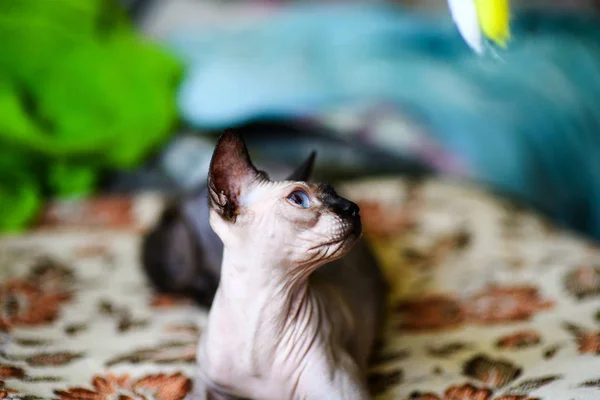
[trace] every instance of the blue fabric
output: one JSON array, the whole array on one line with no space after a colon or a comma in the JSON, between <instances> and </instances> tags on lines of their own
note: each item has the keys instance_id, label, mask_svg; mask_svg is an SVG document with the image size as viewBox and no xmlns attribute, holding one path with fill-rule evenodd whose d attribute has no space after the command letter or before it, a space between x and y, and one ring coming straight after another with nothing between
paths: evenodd
<instances>
[{"instance_id":1,"label":"blue fabric","mask_svg":"<svg viewBox=\"0 0 600 400\"><path fill-rule=\"evenodd\" d=\"M600 30L593 20L573 15L522 15L512 21L513 39L507 50L491 50L485 57L478 57L469 50L448 18L442 21L420 18L396 8L380 5L346 5L342 6L298 6L278 14L260 25L238 31L184 32L172 40L171 45L190 64L187 76L179 94L179 104L184 118L195 126L217 128L264 116L291 117L305 115L330 107L349 103L385 100L410 110L433 138L463 159L470 169L471 177L534 202L569 224L600 237Z\"/></svg>"}]
</instances>

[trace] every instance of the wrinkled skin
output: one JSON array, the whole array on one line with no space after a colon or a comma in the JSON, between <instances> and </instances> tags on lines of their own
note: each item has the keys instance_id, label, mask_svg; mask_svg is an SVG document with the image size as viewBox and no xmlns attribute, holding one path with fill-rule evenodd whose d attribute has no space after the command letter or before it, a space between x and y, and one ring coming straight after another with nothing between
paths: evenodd
<instances>
[{"instance_id":1,"label":"wrinkled skin","mask_svg":"<svg viewBox=\"0 0 600 400\"><path fill-rule=\"evenodd\" d=\"M190 294L201 304L212 304L208 325L201 338L198 351L198 373L194 386L196 399L369 399L365 379L367 360L382 321L386 288L382 276L366 243L362 240L360 219L356 205L338 196L330 186L307 183L314 160L314 155L283 181L273 181L252 166L243 142L236 135L226 134L220 141L213 158L209 180L211 190L201 191L172 204L166 211L158 225L145 239L143 249L144 266L153 283L165 292ZM309 197L310 207L305 209L289 200L288 196L299 188Z\"/></svg>"},{"instance_id":2,"label":"wrinkled skin","mask_svg":"<svg viewBox=\"0 0 600 400\"><path fill-rule=\"evenodd\" d=\"M358 205L340 197L329 185L318 185L301 181L271 181L266 174L254 168L241 138L233 133L227 133L221 137L213 155L209 175L210 225L224 244L221 278L198 349L198 372L194 386L194 398L309 399L369 399L365 375L369 355L380 326L385 292L382 276L368 253L357 254L341 259L359 240L362 234Z\"/></svg>"}]
</instances>

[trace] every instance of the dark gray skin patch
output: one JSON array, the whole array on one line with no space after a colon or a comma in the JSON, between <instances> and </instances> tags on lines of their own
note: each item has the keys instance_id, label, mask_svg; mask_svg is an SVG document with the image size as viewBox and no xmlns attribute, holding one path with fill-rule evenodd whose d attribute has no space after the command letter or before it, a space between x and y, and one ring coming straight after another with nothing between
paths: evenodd
<instances>
[{"instance_id":1,"label":"dark gray skin patch","mask_svg":"<svg viewBox=\"0 0 600 400\"><path fill-rule=\"evenodd\" d=\"M150 282L159 292L190 297L194 299L200 306L210 307L218 285L223 245L221 241L209 225L208 188L203 190L173 203L167 207L157 225L144 237L142 245L142 267Z\"/></svg>"}]
</instances>

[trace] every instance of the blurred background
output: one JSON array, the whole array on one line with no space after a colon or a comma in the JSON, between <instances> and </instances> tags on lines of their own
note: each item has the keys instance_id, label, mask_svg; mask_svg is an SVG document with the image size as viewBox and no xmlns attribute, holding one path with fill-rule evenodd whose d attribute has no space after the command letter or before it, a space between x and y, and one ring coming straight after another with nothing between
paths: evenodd
<instances>
[{"instance_id":1,"label":"blurred background","mask_svg":"<svg viewBox=\"0 0 600 400\"><path fill-rule=\"evenodd\" d=\"M274 162L296 165L313 149L318 149L316 174L328 180L399 174L419 176L441 174L470 181L535 208L571 229L600 239L600 32L596 1L526 0L512 2L512 39L506 49L490 48L482 57L470 51L452 22L445 0L382 1L52 0L1 0L0 5L0 234L20 232L34 224L47 200L158 190L179 194L204 184L214 142L223 128L241 129L257 162Z\"/></svg>"}]
</instances>

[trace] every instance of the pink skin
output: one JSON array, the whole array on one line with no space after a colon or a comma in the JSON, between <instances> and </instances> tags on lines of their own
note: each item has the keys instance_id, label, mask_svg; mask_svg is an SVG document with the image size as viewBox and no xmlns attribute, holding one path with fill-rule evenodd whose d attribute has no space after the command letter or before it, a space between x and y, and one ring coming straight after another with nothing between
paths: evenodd
<instances>
[{"instance_id":1,"label":"pink skin","mask_svg":"<svg viewBox=\"0 0 600 400\"><path fill-rule=\"evenodd\" d=\"M342 258L361 239L360 219L356 205L338 196L330 187L294 181L271 181L252 166L240 137L226 133L220 140L212 160L209 181L211 203L210 224L224 244L221 279L198 350L199 370L195 384L195 399L226 398L277 399L370 399L366 384L367 360L381 322L385 291L382 277L373 260L353 251L353 256ZM304 203L300 205L297 197L289 196L299 191L303 193Z\"/></svg>"}]
</instances>

